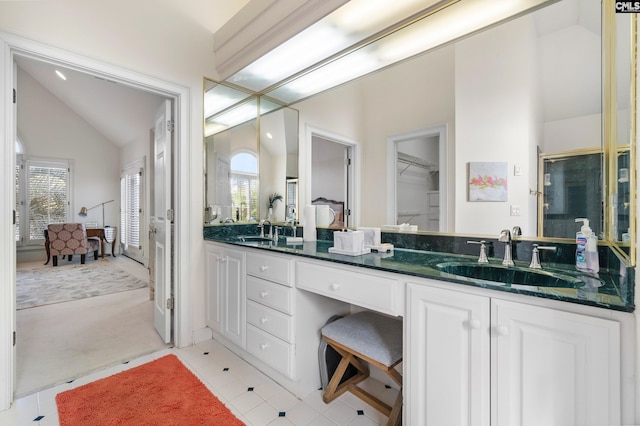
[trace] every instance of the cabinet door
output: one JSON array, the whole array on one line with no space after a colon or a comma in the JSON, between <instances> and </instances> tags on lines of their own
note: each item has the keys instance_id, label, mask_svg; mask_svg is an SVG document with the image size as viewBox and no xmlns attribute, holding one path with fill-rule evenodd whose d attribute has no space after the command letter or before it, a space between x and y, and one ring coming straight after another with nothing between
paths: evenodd
<instances>
[{"instance_id":1,"label":"cabinet door","mask_svg":"<svg viewBox=\"0 0 640 426\"><path fill-rule=\"evenodd\" d=\"M489 298L411 283L407 287L407 306L405 343L407 347L405 365L405 388L406 424L431 426L450 425L478 425L485 426L489 425L490 351L490 303Z\"/></svg>"},{"instance_id":2,"label":"cabinet door","mask_svg":"<svg viewBox=\"0 0 640 426\"><path fill-rule=\"evenodd\" d=\"M492 299L492 312L492 424L503 426L526 425L609 425L620 424L620 332L619 322L501 300Z\"/></svg>"},{"instance_id":3,"label":"cabinet door","mask_svg":"<svg viewBox=\"0 0 640 426\"><path fill-rule=\"evenodd\" d=\"M246 340L245 335L246 326L245 289L245 271L244 252L226 249L223 261L226 277L224 284L223 295L224 305L222 306L224 319L223 324L223 335L233 343L244 349Z\"/></svg>"},{"instance_id":4,"label":"cabinet door","mask_svg":"<svg viewBox=\"0 0 640 426\"><path fill-rule=\"evenodd\" d=\"M222 287L221 282L224 278L224 271L222 267L222 261L224 254L221 248L211 244L205 244L205 319L206 325L219 332L222 332Z\"/></svg>"}]
</instances>

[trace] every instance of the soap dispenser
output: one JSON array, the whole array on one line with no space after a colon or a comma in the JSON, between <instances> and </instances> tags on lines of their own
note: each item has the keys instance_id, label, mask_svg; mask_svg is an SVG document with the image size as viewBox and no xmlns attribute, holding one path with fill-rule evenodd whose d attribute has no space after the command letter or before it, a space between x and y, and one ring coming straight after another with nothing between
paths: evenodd
<instances>
[{"instance_id":1,"label":"soap dispenser","mask_svg":"<svg viewBox=\"0 0 640 426\"><path fill-rule=\"evenodd\" d=\"M576 234L576 268L581 271L593 273L599 273L599 264L597 243L597 239L591 228L589 226L589 220L585 218L576 218L574 222L582 222L583 224L580 229Z\"/></svg>"}]
</instances>

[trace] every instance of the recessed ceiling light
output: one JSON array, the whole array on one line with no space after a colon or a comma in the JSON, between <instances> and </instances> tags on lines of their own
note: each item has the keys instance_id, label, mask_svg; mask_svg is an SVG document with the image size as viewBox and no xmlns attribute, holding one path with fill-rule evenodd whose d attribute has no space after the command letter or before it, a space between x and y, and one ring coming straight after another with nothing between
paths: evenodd
<instances>
[{"instance_id":1,"label":"recessed ceiling light","mask_svg":"<svg viewBox=\"0 0 640 426\"><path fill-rule=\"evenodd\" d=\"M67 79L65 75L60 71L59 70L55 70L55 72L59 78L66 81Z\"/></svg>"},{"instance_id":2,"label":"recessed ceiling light","mask_svg":"<svg viewBox=\"0 0 640 426\"><path fill-rule=\"evenodd\" d=\"M269 139L273 139L273 135L269 132L267 132L266 135Z\"/></svg>"}]
</instances>

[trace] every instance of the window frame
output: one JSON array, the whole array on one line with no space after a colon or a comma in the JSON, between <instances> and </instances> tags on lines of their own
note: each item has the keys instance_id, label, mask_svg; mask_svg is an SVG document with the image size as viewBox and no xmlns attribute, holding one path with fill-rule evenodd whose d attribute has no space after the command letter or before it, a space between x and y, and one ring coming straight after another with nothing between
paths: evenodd
<instances>
[{"instance_id":1,"label":"window frame","mask_svg":"<svg viewBox=\"0 0 640 426\"><path fill-rule=\"evenodd\" d=\"M66 196L66 209L64 222L70 222L72 217L71 207L73 204L73 178L74 168L72 159L62 159L42 157L29 157L25 155L19 154L16 157L16 171L19 175L17 179L19 183L19 189L16 194L18 198L16 207L19 207L18 230L19 239L15 242L17 247L28 248L35 246L41 246L45 241L43 232L40 238L30 239L31 220L29 216L29 207L31 200L30 171L31 167L38 167L67 169Z\"/></svg>"}]
</instances>

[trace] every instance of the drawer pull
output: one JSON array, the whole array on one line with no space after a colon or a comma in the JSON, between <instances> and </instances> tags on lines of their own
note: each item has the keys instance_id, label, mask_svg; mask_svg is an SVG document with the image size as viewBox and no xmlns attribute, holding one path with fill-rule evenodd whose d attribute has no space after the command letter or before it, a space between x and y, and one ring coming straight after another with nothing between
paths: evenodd
<instances>
[{"instance_id":1,"label":"drawer pull","mask_svg":"<svg viewBox=\"0 0 640 426\"><path fill-rule=\"evenodd\" d=\"M339 283L338 283L332 283L330 286L331 290L337 291L338 289L339 291L340 285Z\"/></svg>"},{"instance_id":2,"label":"drawer pull","mask_svg":"<svg viewBox=\"0 0 640 426\"><path fill-rule=\"evenodd\" d=\"M505 336L509 335L509 329L508 327L503 325L498 325L495 330L499 336Z\"/></svg>"},{"instance_id":3,"label":"drawer pull","mask_svg":"<svg viewBox=\"0 0 640 426\"><path fill-rule=\"evenodd\" d=\"M266 265L261 265L260 268L259 268L261 272L264 272L268 270L270 268Z\"/></svg>"},{"instance_id":4,"label":"drawer pull","mask_svg":"<svg viewBox=\"0 0 640 426\"><path fill-rule=\"evenodd\" d=\"M263 298L264 298L268 296L268 292L267 291L264 291L260 292L260 297Z\"/></svg>"},{"instance_id":5,"label":"drawer pull","mask_svg":"<svg viewBox=\"0 0 640 426\"><path fill-rule=\"evenodd\" d=\"M476 319L475 319L468 321L468 327L471 329L475 330L480 329L481 325L481 324L480 320Z\"/></svg>"},{"instance_id":6,"label":"drawer pull","mask_svg":"<svg viewBox=\"0 0 640 426\"><path fill-rule=\"evenodd\" d=\"M265 343L264 343L260 345L260 349L264 351L264 350L268 349L268 345Z\"/></svg>"},{"instance_id":7,"label":"drawer pull","mask_svg":"<svg viewBox=\"0 0 640 426\"><path fill-rule=\"evenodd\" d=\"M261 325L262 324L266 324L268 322L268 318L264 317L263 316L260 320Z\"/></svg>"}]
</instances>

